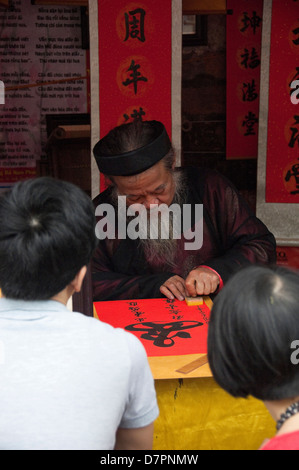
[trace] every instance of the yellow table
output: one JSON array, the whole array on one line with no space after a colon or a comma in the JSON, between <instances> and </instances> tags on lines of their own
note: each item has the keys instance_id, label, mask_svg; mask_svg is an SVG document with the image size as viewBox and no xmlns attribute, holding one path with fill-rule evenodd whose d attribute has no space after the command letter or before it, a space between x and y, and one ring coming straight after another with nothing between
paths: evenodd
<instances>
[{"instance_id":1,"label":"yellow table","mask_svg":"<svg viewBox=\"0 0 299 470\"><path fill-rule=\"evenodd\" d=\"M177 372L181 369L206 355L200 354L177 356L149 357L148 360L154 377L160 414L155 423L153 450L257 450L266 438L272 437L275 433L275 423L268 412L263 403L253 398L245 399L235 399L222 390L214 381L208 363L194 369L187 373ZM95 311L94 316L98 318Z\"/></svg>"},{"instance_id":2,"label":"yellow table","mask_svg":"<svg viewBox=\"0 0 299 470\"><path fill-rule=\"evenodd\" d=\"M177 373L173 367L169 358L149 358L149 363L154 377L160 414L155 423L154 434L154 450L257 450L265 439L272 437L275 433L275 423L262 402L251 397L247 399L235 399L222 390L216 383L207 364L186 375ZM178 361L173 363L180 366L190 362L201 355L195 356L181 356Z\"/></svg>"}]
</instances>

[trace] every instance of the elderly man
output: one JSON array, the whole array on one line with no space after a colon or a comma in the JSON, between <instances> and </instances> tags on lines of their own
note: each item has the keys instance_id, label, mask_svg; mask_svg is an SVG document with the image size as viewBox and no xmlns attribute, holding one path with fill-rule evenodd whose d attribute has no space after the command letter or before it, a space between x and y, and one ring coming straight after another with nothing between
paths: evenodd
<instances>
[{"instance_id":1,"label":"elderly man","mask_svg":"<svg viewBox=\"0 0 299 470\"><path fill-rule=\"evenodd\" d=\"M108 300L164 297L182 300L187 296L208 295L216 293L236 270L251 263L264 264L275 262L275 239L264 224L253 214L231 183L217 173L207 169L185 168L175 168L175 155L164 125L156 120L125 124L115 128L95 145L94 154L99 170L106 176L109 187L94 200L98 217L100 242L92 263L94 300ZM165 236L163 211L159 213L157 218L150 216L162 207L181 208L179 216L173 216L174 211L169 211L168 235ZM111 206L118 212L118 218L104 218ZM127 230L125 237L123 227L125 222ZM142 207L148 216L143 218ZM193 235L194 243L188 243Z\"/></svg>"}]
</instances>

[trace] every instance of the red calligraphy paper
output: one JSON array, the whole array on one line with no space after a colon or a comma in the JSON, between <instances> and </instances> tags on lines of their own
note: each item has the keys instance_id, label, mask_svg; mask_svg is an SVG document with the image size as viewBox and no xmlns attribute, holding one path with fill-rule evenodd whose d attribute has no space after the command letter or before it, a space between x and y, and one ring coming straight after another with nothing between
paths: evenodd
<instances>
[{"instance_id":1,"label":"red calligraphy paper","mask_svg":"<svg viewBox=\"0 0 299 470\"><path fill-rule=\"evenodd\" d=\"M100 137L116 126L134 120L158 120L163 122L171 138L171 66L172 46L171 41L172 21L171 0L158 0L143 0L139 2L134 2L127 0L98 0L99 63ZM105 182L101 181L101 191Z\"/></svg>"},{"instance_id":2,"label":"red calligraphy paper","mask_svg":"<svg viewBox=\"0 0 299 470\"><path fill-rule=\"evenodd\" d=\"M292 0L273 0L272 7L271 39L269 83L268 128L267 151L266 184L266 202L287 203L299 203L299 101L291 97L295 98L296 86L291 86L294 81L299 80L299 3Z\"/></svg>"},{"instance_id":3,"label":"red calligraphy paper","mask_svg":"<svg viewBox=\"0 0 299 470\"><path fill-rule=\"evenodd\" d=\"M226 118L227 122L226 141L226 159L242 159L257 158L258 148L258 130L259 108L260 79L261 45L263 0L227 0L227 7L228 11L227 20L227 109Z\"/></svg>"},{"instance_id":4,"label":"red calligraphy paper","mask_svg":"<svg viewBox=\"0 0 299 470\"><path fill-rule=\"evenodd\" d=\"M210 313L210 307L205 303L201 305L189 306L183 301L163 299L139 299L137 300L108 301L94 302L95 314L100 320L113 326L122 328L137 336L144 346L148 356L172 356L207 353L207 340L208 324Z\"/></svg>"}]
</instances>

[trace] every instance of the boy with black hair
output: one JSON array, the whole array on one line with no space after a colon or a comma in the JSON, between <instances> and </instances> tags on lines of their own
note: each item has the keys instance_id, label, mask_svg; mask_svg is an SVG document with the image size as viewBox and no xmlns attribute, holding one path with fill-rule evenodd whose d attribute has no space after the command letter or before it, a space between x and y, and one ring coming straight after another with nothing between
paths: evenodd
<instances>
[{"instance_id":1,"label":"boy with black hair","mask_svg":"<svg viewBox=\"0 0 299 470\"><path fill-rule=\"evenodd\" d=\"M153 381L144 349L138 339L121 329L116 329L97 320L69 310L65 305L72 294L80 290L87 266L96 246L94 207L89 197L81 190L72 184L49 178L39 178L18 183L0 199L0 287L4 296L0 301L0 448L23 450L140 449L152 448L153 427L158 411Z\"/></svg>"}]
</instances>

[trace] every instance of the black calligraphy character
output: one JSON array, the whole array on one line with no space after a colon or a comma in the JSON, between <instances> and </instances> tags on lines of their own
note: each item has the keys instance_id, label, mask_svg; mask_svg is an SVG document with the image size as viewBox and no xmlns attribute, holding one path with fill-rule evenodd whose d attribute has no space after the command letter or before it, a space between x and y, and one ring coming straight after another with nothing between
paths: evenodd
<instances>
[{"instance_id":1,"label":"black calligraphy character","mask_svg":"<svg viewBox=\"0 0 299 470\"><path fill-rule=\"evenodd\" d=\"M123 114L125 121L128 121L131 117L134 122L141 121L144 119L141 117L145 116L146 113L144 111L142 107L140 107L139 110L135 109L133 111L130 115L130 116L127 114Z\"/></svg>"},{"instance_id":2,"label":"black calligraphy character","mask_svg":"<svg viewBox=\"0 0 299 470\"><path fill-rule=\"evenodd\" d=\"M126 36L124 41L127 41L130 37L133 39L137 38L140 42L145 42L144 25L144 18L146 13L144 9L138 8L134 10L124 14L125 18L126 32ZM131 15L131 21L129 20Z\"/></svg>"},{"instance_id":3,"label":"black calligraphy character","mask_svg":"<svg viewBox=\"0 0 299 470\"><path fill-rule=\"evenodd\" d=\"M291 169L290 171L289 169L285 177L285 181L288 182L293 175L294 179L295 177L296 189L295 191L291 191L290 194L299 194L299 164L294 164Z\"/></svg>"},{"instance_id":4,"label":"black calligraphy character","mask_svg":"<svg viewBox=\"0 0 299 470\"><path fill-rule=\"evenodd\" d=\"M251 83L243 83L243 87L242 91L243 95L243 98L242 98L244 102L246 101L251 102L258 98L258 93L256 93L256 86L254 78Z\"/></svg>"},{"instance_id":5,"label":"black calligraphy character","mask_svg":"<svg viewBox=\"0 0 299 470\"><path fill-rule=\"evenodd\" d=\"M244 12L244 17L242 20L244 27L239 31L244 32L250 27L252 28L254 34L255 34L258 27L260 27L262 20L257 14L256 11L253 11L253 16L250 18L247 13L248 12Z\"/></svg>"},{"instance_id":6,"label":"black calligraphy character","mask_svg":"<svg viewBox=\"0 0 299 470\"><path fill-rule=\"evenodd\" d=\"M244 49L244 53L240 55L243 60L242 59L241 65L246 69L250 68L253 69L259 66L260 64L260 59L255 48L253 47L250 54L249 50L246 48Z\"/></svg>"},{"instance_id":7,"label":"black calligraphy character","mask_svg":"<svg viewBox=\"0 0 299 470\"><path fill-rule=\"evenodd\" d=\"M293 31L292 30L293 34L298 35L298 38L294 39L293 42L297 47L299 44L299 26L297 29L296 27Z\"/></svg>"},{"instance_id":8,"label":"black calligraphy character","mask_svg":"<svg viewBox=\"0 0 299 470\"><path fill-rule=\"evenodd\" d=\"M290 129L292 132L291 138L289 143L289 147L294 148L294 147L296 143L297 142L299 146L299 131L297 127L291 127ZM297 115L294 116L295 120L294 125L298 126L299 124L299 116Z\"/></svg>"},{"instance_id":9,"label":"black calligraphy character","mask_svg":"<svg viewBox=\"0 0 299 470\"><path fill-rule=\"evenodd\" d=\"M188 332L182 331L188 329L198 327L204 324L196 321L178 321L176 322L163 323L161 322L145 322L141 324L138 323L126 326L124 330L133 331L142 331L141 338L151 341L153 341L153 344L158 347L172 347L175 343L173 338L177 337L182 338L191 338L191 336Z\"/></svg>"},{"instance_id":10,"label":"black calligraphy character","mask_svg":"<svg viewBox=\"0 0 299 470\"><path fill-rule=\"evenodd\" d=\"M247 136L256 134L254 130L254 126L258 121L258 119L254 113L250 112L249 112L247 116L245 116L245 119L242 124L243 127L246 127L246 131L244 135Z\"/></svg>"},{"instance_id":11,"label":"black calligraphy character","mask_svg":"<svg viewBox=\"0 0 299 470\"><path fill-rule=\"evenodd\" d=\"M137 93L137 85L138 81L142 81L146 82L148 81L146 77L141 76L141 73L137 70L140 69L140 65L139 64L135 64L135 62L133 59L127 71L129 72L131 71L132 72L130 75L131 78L126 78L128 79L124 82L122 82L124 86L127 86L131 84L132 82L134 85L134 90L135 96Z\"/></svg>"},{"instance_id":12,"label":"black calligraphy character","mask_svg":"<svg viewBox=\"0 0 299 470\"><path fill-rule=\"evenodd\" d=\"M133 121L142 121L142 116L145 116L146 113L144 111L142 107L140 107L139 110L134 109L131 115L131 116L133 119Z\"/></svg>"}]
</instances>

